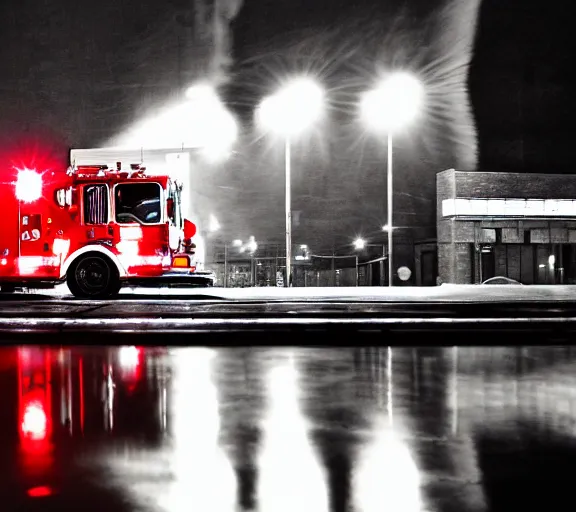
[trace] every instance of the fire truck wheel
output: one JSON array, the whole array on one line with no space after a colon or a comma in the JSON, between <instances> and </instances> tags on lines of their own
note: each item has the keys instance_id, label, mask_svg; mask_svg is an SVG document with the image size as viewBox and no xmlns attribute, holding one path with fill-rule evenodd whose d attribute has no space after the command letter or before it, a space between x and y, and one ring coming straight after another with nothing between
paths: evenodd
<instances>
[{"instance_id":1,"label":"fire truck wheel","mask_svg":"<svg viewBox=\"0 0 576 512\"><path fill-rule=\"evenodd\" d=\"M0 293L14 293L16 288L13 284L7 283L3 284L0 284Z\"/></svg>"},{"instance_id":2,"label":"fire truck wheel","mask_svg":"<svg viewBox=\"0 0 576 512\"><path fill-rule=\"evenodd\" d=\"M108 298L118 293L120 286L120 282L118 272L115 266L109 258L97 253L88 253L80 258L75 262L71 266L67 274L67 285L71 292L75 297L92 299L101 299Z\"/></svg>"}]
</instances>

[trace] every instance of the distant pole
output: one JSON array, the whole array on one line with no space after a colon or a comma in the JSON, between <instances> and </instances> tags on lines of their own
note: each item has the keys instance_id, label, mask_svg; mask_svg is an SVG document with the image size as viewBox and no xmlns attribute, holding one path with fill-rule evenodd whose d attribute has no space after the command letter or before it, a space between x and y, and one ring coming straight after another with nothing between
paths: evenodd
<instances>
[{"instance_id":1,"label":"distant pole","mask_svg":"<svg viewBox=\"0 0 576 512\"><path fill-rule=\"evenodd\" d=\"M292 227L291 218L292 214L291 209L291 145L290 138L286 136L285 145L285 199L286 221L286 287L292 287L291 257L292 235Z\"/></svg>"},{"instance_id":2,"label":"distant pole","mask_svg":"<svg viewBox=\"0 0 576 512\"><path fill-rule=\"evenodd\" d=\"M226 243L224 246L224 288L228 287L228 246Z\"/></svg>"},{"instance_id":3,"label":"distant pole","mask_svg":"<svg viewBox=\"0 0 576 512\"><path fill-rule=\"evenodd\" d=\"M331 263L332 276L332 280L333 286L334 288L336 285L336 280L335 261L335 251L333 251Z\"/></svg>"},{"instance_id":4,"label":"distant pole","mask_svg":"<svg viewBox=\"0 0 576 512\"><path fill-rule=\"evenodd\" d=\"M388 237L388 285L393 287L393 152L392 136L389 132L387 139L388 144L387 174L387 197Z\"/></svg>"}]
</instances>

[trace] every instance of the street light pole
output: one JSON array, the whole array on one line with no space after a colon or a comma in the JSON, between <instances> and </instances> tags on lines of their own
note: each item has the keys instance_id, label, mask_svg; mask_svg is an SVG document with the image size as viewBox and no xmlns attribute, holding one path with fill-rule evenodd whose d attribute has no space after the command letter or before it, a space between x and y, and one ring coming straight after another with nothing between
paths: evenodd
<instances>
[{"instance_id":1,"label":"street light pole","mask_svg":"<svg viewBox=\"0 0 576 512\"><path fill-rule=\"evenodd\" d=\"M393 152L393 148L392 135L389 131L387 138L387 205L388 243L388 286L393 286Z\"/></svg>"},{"instance_id":2,"label":"street light pole","mask_svg":"<svg viewBox=\"0 0 576 512\"><path fill-rule=\"evenodd\" d=\"M257 115L260 123L269 130L283 135L285 144L285 156L286 204L285 208L286 224L286 287L292 287L292 231L291 190L291 146L292 138L298 136L321 118L324 101L324 93L321 87L311 78L305 76L294 79L274 94L263 99L258 108Z\"/></svg>"},{"instance_id":3,"label":"street light pole","mask_svg":"<svg viewBox=\"0 0 576 512\"><path fill-rule=\"evenodd\" d=\"M224 287L227 288L228 286L228 245L229 244L225 243L224 248Z\"/></svg>"},{"instance_id":4,"label":"street light pole","mask_svg":"<svg viewBox=\"0 0 576 512\"><path fill-rule=\"evenodd\" d=\"M362 99L361 106L362 114L373 129L387 132L387 205L388 227L388 285L393 287L393 136L396 132L415 120L422 108L424 97L423 83L416 77L406 72L398 71L390 74L375 88L365 93Z\"/></svg>"},{"instance_id":5,"label":"street light pole","mask_svg":"<svg viewBox=\"0 0 576 512\"><path fill-rule=\"evenodd\" d=\"M292 224L291 220L292 216L291 205L291 144L290 137L287 136L285 140L285 196L286 230L286 287L292 287L292 282L291 261L292 257L291 253L292 243Z\"/></svg>"}]
</instances>

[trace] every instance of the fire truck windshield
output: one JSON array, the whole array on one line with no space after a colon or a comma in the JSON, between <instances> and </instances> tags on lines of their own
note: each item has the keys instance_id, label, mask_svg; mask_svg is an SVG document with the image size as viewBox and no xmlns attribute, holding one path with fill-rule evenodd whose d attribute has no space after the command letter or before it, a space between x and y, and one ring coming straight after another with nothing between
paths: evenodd
<instances>
[{"instance_id":1,"label":"fire truck windshield","mask_svg":"<svg viewBox=\"0 0 576 512\"><path fill-rule=\"evenodd\" d=\"M155 183L133 183L129 184L120 184L115 187L115 217L117 222L123 224L129 223L154 224L161 222L162 218L161 211L161 188L159 184Z\"/></svg>"}]
</instances>

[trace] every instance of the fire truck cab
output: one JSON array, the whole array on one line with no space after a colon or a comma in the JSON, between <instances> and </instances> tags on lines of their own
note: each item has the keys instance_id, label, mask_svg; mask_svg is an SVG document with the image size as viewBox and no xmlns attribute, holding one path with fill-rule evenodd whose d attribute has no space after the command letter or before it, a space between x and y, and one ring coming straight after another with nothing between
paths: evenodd
<instances>
[{"instance_id":1,"label":"fire truck cab","mask_svg":"<svg viewBox=\"0 0 576 512\"><path fill-rule=\"evenodd\" d=\"M215 279L213 272L196 270L194 237L196 225L182 216L182 184L165 175L148 176L144 168L137 164L126 166L119 162L114 170L105 165L91 165L71 167L66 171L46 171L41 173L30 169L14 170L14 180L2 183L0 194L3 216L0 226L0 290L8 293L19 287L46 288L65 282L75 297L99 299L113 297L124 286L163 287L178 286L213 286Z\"/></svg>"}]
</instances>

